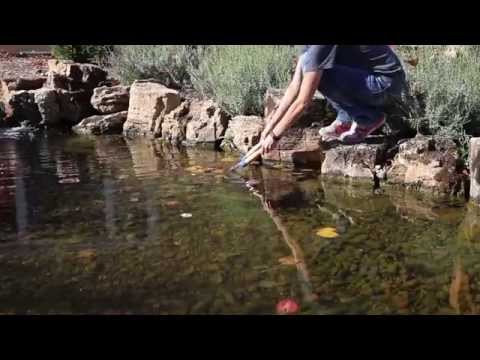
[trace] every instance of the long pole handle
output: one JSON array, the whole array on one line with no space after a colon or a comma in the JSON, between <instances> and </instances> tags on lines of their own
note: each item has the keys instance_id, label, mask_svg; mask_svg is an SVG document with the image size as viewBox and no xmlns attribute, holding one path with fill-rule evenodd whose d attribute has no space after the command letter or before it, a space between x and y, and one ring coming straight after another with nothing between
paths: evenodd
<instances>
[{"instance_id":1,"label":"long pole handle","mask_svg":"<svg viewBox=\"0 0 480 360\"><path fill-rule=\"evenodd\" d=\"M257 144L245 154L239 163L238 163L229 170L231 171L236 170L236 169L245 167L246 166L251 162L261 155L262 151L262 143L260 142ZM268 124L267 127L271 127L270 128L267 133L267 137L279 121L281 119L279 119L273 124Z\"/></svg>"}]
</instances>

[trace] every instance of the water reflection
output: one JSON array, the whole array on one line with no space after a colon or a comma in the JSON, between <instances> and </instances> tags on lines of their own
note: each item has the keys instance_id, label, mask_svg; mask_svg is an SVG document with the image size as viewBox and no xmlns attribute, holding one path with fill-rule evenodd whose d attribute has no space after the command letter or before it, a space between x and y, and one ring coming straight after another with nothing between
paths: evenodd
<instances>
[{"instance_id":1,"label":"water reflection","mask_svg":"<svg viewBox=\"0 0 480 360\"><path fill-rule=\"evenodd\" d=\"M280 298L295 296L310 313L478 313L480 233L479 214L477 208L465 209L462 202L433 200L418 195L385 189L382 194L372 193L371 184L362 186L347 182L323 179L315 169L278 169L266 166L248 168L239 175L224 172L238 159L221 153L194 148L176 149L157 141L125 140L120 136L92 139L50 135L35 137L0 137L0 261L0 302L2 307L20 311L45 309L70 312L123 311L157 313L271 313ZM340 237L325 240L315 235L321 227L335 227ZM191 218L181 218L182 213L191 213Z\"/></svg>"}]
</instances>

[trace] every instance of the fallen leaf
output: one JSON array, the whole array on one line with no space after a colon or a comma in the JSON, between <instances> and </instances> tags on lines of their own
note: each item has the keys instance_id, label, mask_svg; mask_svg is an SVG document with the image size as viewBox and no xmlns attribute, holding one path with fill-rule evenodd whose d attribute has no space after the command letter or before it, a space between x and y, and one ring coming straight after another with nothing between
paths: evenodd
<instances>
[{"instance_id":1,"label":"fallen leaf","mask_svg":"<svg viewBox=\"0 0 480 360\"><path fill-rule=\"evenodd\" d=\"M78 252L77 257L83 260L93 260L96 256L96 251L92 249L85 249L87 250L82 250Z\"/></svg>"},{"instance_id":2,"label":"fallen leaf","mask_svg":"<svg viewBox=\"0 0 480 360\"><path fill-rule=\"evenodd\" d=\"M317 231L317 236L323 237L326 238L335 238L339 236L335 228L329 227L324 227L326 228L322 228Z\"/></svg>"},{"instance_id":3,"label":"fallen leaf","mask_svg":"<svg viewBox=\"0 0 480 360\"><path fill-rule=\"evenodd\" d=\"M180 203L178 201L174 201L174 200L172 201L167 201L165 204L167 207L172 208L178 207Z\"/></svg>"},{"instance_id":4,"label":"fallen leaf","mask_svg":"<svg viewBox=\"0 0 480 360\"><path fill-rule=\"evenodd\" d=\"M297 263L294 257L292 256L287 256L285 257L279 258L279 260L278 260L281 265L285 265L292 266L296 265Z\"/></svg>"}]
</instances>

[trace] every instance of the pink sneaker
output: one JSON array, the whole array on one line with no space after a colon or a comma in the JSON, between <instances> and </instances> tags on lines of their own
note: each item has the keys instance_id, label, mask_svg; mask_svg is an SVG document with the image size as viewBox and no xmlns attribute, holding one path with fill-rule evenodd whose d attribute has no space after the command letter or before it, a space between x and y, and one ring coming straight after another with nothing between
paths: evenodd
<instances>
[{"instance_id":1,"label":"pink sneaker","mask_svg":"<svg viewBox=\"0 0 480 360\"><path fill-rule=\"evenodd\" d=\"M328 140L340 138L338 137L351 129L352 122L343 122L336 120L333 123L326 127L320 128L319 133L322 138L323 141Z\"/></svg>"},{"instance_id":2,"label":"pink sneaker","mask_svg":"<svg viewBox=\"0 0 480 360\"><path fill-rule=\"evenodd\" d=\"M360 125L354 121L351 127L348 131L341 134L339 138L340 141L345 144L357 144L363 141L368 136L375 131L385 124L386 115L382 115L376 122L370 125Z\"/></svg>"}]
</instances>

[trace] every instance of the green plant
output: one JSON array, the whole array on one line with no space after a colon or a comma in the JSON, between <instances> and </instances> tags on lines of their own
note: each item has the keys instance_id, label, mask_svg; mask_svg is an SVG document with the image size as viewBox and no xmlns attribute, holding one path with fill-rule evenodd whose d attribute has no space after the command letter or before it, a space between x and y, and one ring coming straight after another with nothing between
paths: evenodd
<instances>
[{"instance_id":1,"label":"green plant","mask_svg":"<svg viewBox=\"0 0 480 360\"><path fill-rule=\"evenodd\" d=\"M187 45L121 45L114 47L114 51L110 55L108 59L110 72L124 83L129 84L136 80L153 78L162 81L165 85L178 88L184 86L188 86L190 80L189 67L198 64L198 53L202 51L203 46Z\"/></svg>"},{"instance_id":2,"label":"green plant","mask_svg":"<svg viewBox=\"0 0 480 360\"><path fill-rule=\"evenodd\" d=\"M71 60L77 62L83 63L88 62L100 62L109 54L113 47L114 46L108 45L52 45L52 53L55 58L65 60Z\"/></svg>"},{"instance_id":3,"label":"green plant","mask_svg":"<svg viewBox=\"0 0 480 360\"><path fill-rule=\"evenodd\" d=\"M451 47L443 46L400 46L399 50L404 59L417 59L418 65L408 67L410 94L408 98L409 118L412 127L422 134L453 137L459 142L465 156L469 137L480 135L478 128L480 115L480 46L472 46Z\"/></svg>"},{"instance_id":4,"label":"green plant","mask_svg":"<svg viewBox=\"0 0 480 360\"><path fill-rule=\"evenodd\" d=\"M282 87L286 86L291 76L292 62L293 57L297 54L297 50L292 46L239 45L228 45L226 46L212 46L204 49L196 66L190 66L189 71L194 88L206 97L212 97L229 111L234 114L263 114L263 97L268 87Z\"/></svg>"}]
</instances>

